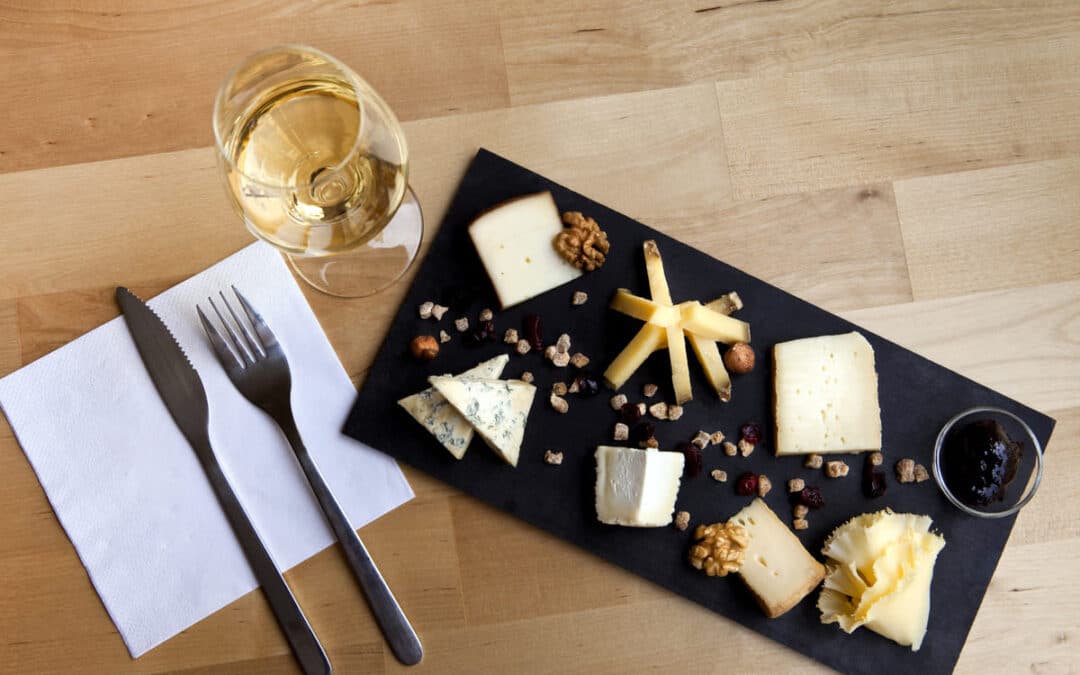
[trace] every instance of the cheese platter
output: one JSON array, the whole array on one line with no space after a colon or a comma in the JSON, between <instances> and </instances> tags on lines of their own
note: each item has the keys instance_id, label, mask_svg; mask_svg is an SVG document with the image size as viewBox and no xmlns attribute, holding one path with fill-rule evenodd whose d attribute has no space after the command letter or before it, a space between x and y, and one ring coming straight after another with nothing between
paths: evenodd
<instances>
[{"instance_id":1,"label":"cheese platter","mask_svg":"<svg viewBox=\"0 0 1080 675\"><path fill-rule=\"evenodd\" d=\"M937 432L956 413L979 405L1001 408L1022 423L976 430L954 456L994 466L992 480L977 483L986 502L1015 497L1031 484L1055 421L878 336L483 149L466 174L360 391L344 432L628 570L843 672L951 672L1015 519L976 519L954 507L930 478Z\"/></svg>"}]
</instances>

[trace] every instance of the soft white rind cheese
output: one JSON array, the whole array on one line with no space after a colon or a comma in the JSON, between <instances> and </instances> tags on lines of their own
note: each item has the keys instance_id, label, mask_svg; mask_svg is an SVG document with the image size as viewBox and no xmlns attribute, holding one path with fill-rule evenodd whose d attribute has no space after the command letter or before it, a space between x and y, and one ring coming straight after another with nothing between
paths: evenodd
<instances>
[{"instance_id":1,"label":"soft white rind cheese","mask_svg":"<svg viewBox=\"0 0 1080 675\"><path fill-rule=\"evenodd\" d=\"M805 548L794 534L759 497L729 520L746 528L749 542L744 552L744 561L738 573L757 598L760 606L769 618L778 617L796 605L821 582L825 574L825 568Z\"/></svg>"},{"instance_id":2,"label":"soft white rind cheese","mask_svg":"<svg viewBox=\"0 0 1080 675\"><path fill-rule=\"evenodd\" d=\"M671 524L685 459L682 453L606 446L599 446L595 454L597 467L596 506L598 519L606 524L640 527L657 527Z\"/></svg>"},{"instance_id":3,"label":"soft white rind cheese","mask_svg":"<svg viewBox=\"0 0 1080 675\"><path fill-rule=\"evenodd\" d=\"M776 447L777 455L820 453L849 453L878 450L882 447L878 386L872 346L860 333L852 333L803 339L776 344L774 348L774 372Z\"/></svg>"},{"instance_id":4,"label":"soft white rind cheese","mask_svg":"<svg viewBox=\"0 0 1080 675\"><path fill-rule=\"evenodd\" d=\"M511 465L516 467L529 413L535 394L535 386L519 380L504 380L467 377L434 376L428 379L431 383L464 418L496 453Z\"/></svg>"},{"instance_id":5,"label":"soft white rind cheese","mask_svg":"<svg viewBox=\"0 0 1080 675\"><path fill-rule=\"evenodd\" d=\"M554 247L554 239L563 229L558 210L550 193L544 192L518 198L504 203L478 216L469 226L469 233L497 294L502 309L517 304L580 277L583 273L561 257Z\"/></svg>"},{"instance_id":6,"label":"soft white rind cheese","mask_svg":"<svg viewBox=\"0 0 1080 675\"><path fill-rule=\"evenodd\" d=\"M474 429L456 409L432 386L423 391L399 400L398 404L403 408L432 434L455 458L460 460L464 455L474 435ZM502 354L461 373L462 377L498 378L509 360L509 355Z\"/></svg>"}]
</instances>

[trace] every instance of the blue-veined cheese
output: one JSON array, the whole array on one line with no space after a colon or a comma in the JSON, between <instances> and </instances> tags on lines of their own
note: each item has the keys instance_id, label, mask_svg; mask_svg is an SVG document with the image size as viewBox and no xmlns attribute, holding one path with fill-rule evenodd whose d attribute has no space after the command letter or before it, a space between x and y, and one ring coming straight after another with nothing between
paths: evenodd
<instances>
[{"instance_id":1,"label":"blue-veined cheese","mask_svg":"<svg viewBox=\"0 0 1080 675\"><path fill-rule=\"evenodd\" d=\"M595 452L597 473L596 490L596 507L598 520L606 524L642 527L660 527L671 523L684 466L685 459L682 453L607 446L599 446Z\"/></svg>"},{"instance_id":2,"label":"blue-veined cheese","mask_svg":"<svg viewBox=\"0 0 1080 675\"><path fill-rule=\"evenodd\" d=\"M526 425L536 389L534 385L518 380L503 380L460 376L456 377L434 376L428 380L463 417L498 455L513 466L517 464Z\"/></svg>"},{"instance_id":3,"label":"blue-veined cheese","mask_svg":"<svg viewBox=\"0 0 1080 675\"><path fill-rule=\"evenodd\" d=\"M456 409L433 386L416 394L401 399L397 402L436 438L455 458L460 460L464 455L474 435L474 429ZM502 354L461 373L462 377L498 378L509 360L509 355Z\"/></svg>"}]
</instances>

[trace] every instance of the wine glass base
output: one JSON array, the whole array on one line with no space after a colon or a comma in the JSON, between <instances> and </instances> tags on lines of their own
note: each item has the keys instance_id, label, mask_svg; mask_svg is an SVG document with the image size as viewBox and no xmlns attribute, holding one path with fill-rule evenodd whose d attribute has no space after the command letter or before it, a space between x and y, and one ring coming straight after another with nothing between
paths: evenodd
<instances>
[{"instance_id":1,"label":"wine glass base","mask_svg":"<svg viewBox=\"0 0 1080 675\"><path fill-rule=\"evenodd\" d=\"M344 298L358 298L373 295L385 289L402 277L415 261L423 235L423 214L418 200L410 187L393 218L381 233L361 247L346 253L317 257L285 255L297 275L310 286L327 295Z\"/></svg>"}]
</instances>

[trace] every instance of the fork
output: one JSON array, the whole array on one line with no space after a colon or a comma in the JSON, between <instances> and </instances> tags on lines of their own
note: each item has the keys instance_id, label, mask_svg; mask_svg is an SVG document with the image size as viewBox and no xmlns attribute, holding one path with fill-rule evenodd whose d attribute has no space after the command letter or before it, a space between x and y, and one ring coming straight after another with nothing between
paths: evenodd
<instances>
[{"instance_id":1,"label":"fork","mask_svg":"<svg viewBox=\"0 0 1080 675\"><path fill-rule=\"evenodd\" d=\"M211 297L207 299L229 339L225 338L197 304L196 309L201 323L218 358L229 378L245 398L273 418L289 442L319 504L342 546L348 563L364 592L373 613L397 659L406 665L414 665L422 659L423 649L419 639L359 537L336 500L303 442L296 425L291 406L291 374L286 357L273 332L246 298L232 285L232 290L251 326L251 330L232 307L224 293L219 292L221 301L239 332L235 330Z\"/></svg>"}]
</instances>

